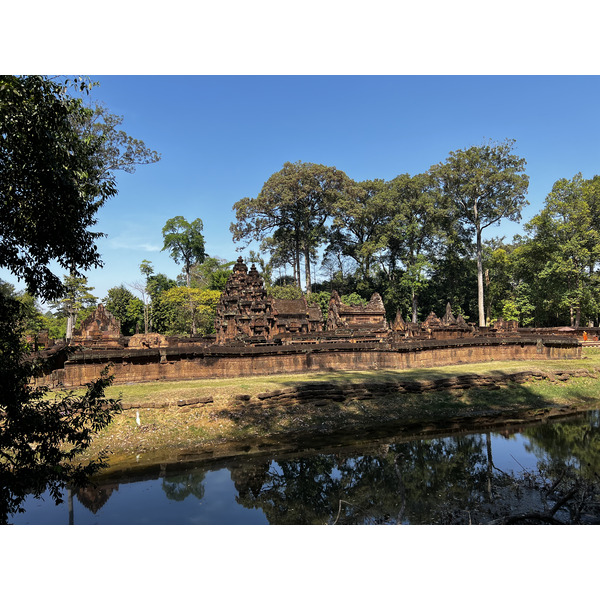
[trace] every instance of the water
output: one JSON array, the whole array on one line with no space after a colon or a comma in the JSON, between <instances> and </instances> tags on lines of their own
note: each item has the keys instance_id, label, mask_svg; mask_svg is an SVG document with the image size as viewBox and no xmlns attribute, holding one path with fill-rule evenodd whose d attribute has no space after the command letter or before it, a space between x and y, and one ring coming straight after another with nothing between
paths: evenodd
<instances>
[{"instance_id":1,"label":"water","mask_svg":"<svg viewBox=\"0 0 600 600\"><path fill-rule=\"evenodd\" d=\"M600 414L595 411L578 416L525 427L428 438L394 436L390 431L322 443L316 447L306 444L262 454L199 462L187 466L164 464L145 476L131 472L100 481L98 487L65 492L65 502L57 506L47 497L26 499L25 513L12 516L12 524L405 524L486 523L516 513L547 512L559 497L578 483L580 490L554 517L565 522L593 522L597 508L594 489L600 469ZM549 494L550 486L561 478L558 486Z\"/></svg>"}]
</instances>

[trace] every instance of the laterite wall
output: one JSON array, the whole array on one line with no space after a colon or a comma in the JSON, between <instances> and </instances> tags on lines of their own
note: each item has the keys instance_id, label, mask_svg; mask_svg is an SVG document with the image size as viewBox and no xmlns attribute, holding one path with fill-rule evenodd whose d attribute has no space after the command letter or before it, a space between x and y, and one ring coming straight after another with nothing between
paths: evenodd
<instances>
[{"instance_id":1,"label":"laterite wall","mask_svg":"<svg viewBox=\"0 0 600 600\"><path fill-rule=\"evenodd\" d=\"M339 370L405 369L419 367L434 367L465 363L491 361L541 359L569 359L581 357L581 346L571 340L560 340L479 339L471 340L442 340L432 343L406 344L393 349L376 347L361 348L354 344L333 348L321 345L299 347L287 346L269 349L251 348L242 349L210 348L206 350L167 349L95 352L91 351L77 353L58 370L38 380L37 384L73 386L80 386L98 377L102 369L108 362L112 362L116 383L141 382L212 378L228 378L249 376Z\"/></svg>"}]
</instances>

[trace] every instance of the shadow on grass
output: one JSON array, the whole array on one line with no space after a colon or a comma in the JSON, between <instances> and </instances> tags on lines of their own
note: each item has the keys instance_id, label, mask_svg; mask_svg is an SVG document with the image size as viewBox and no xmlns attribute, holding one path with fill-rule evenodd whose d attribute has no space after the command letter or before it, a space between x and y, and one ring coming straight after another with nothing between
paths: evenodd
<instances>
[{"instance_id":1,"label":"shadow on grass","mask_svg":"<svg viewBox=\"0 0 600 600\"><path fill-rule=\"evenodd\" d=\"M536 420L594 408L600 404L600 381L596 379L577 378L564 382L539 378L522 382L514 380L515 375L500 369L481 374L471 373L449 374L447 370L428 369L426 379L421 372L412 372L408 378L403 372L383 371L347 374L338 372L319 376L318 381L308 379L289 386L278 396L265 400L253 399L216 412L217 417L234 421L241 434L255 432L270 435L313 431L317 433L366 429L376 426L391 426L418 430L453 428L458 424L465 426L471 420L475 426L492 422L499 424L504 420ZM581 382L588 382L585 390Z\"/></svg>"}]
</instances>

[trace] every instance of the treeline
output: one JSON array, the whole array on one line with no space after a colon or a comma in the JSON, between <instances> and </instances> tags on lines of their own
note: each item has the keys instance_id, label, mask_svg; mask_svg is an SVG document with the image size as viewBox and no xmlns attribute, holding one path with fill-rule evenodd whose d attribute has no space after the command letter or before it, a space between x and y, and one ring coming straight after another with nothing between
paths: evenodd
<instances>
[{"instance_id":1,"label":"treeline","mask_svg":"<svg viewBox=\"0 0 600 600\"><path fill-rule=\"evenodd\" d=\"M416 175L402 174L390 181L374 180L355 182L337 168L309 163L287 163L267 181L256 198L244 198L235 204L236 220L230 227L234 239L244 247L253 242L259 242L262 256L253 255L265 275L277 286L303 287L308 294L336 290L342 294L356 293L366 300L374 292L380 292L391 320L399 309L405 319L417 322L433 311L440 316L450 301L454 312L483 326L498 318L518 320L521 326L586 325L599 319L597 264L599 260L600 176L585 181L581 175L556 181L540 213L524 225L525 233L509 241L503 236L483 240L490 227L505 220L520 221L528 184L524 160L513 153L514 140L451 152L446 161L431 167L426 173ZM314 283L318 272L322 277L319 283Z\"/></svg>"},{"instance_id":2,"label":"treeline","mask_svg":"<svg viewBox=\"0 0 600 600\"><path fill-rule=\"evenodd\" d=\"M182 216L169 220L163 229L165 244L163 250L169 250L176 263L183 264L182 272L175 280L162 273L155 273L151 261L145 260L138 266L143 280L111 287L104 298L95 297L86 277L63 276L64 295L58 300L49 302L49 309L44 313L37 298L26 292L16 292L14 286L0 280L0 293L22 302L25 317L24 324L26 333L35 338L43 330L47 330L50 339L70 339L73 333L92 312L100 301L121 323L121 334L129 336L139 333L155 332L167 335L206 335L214 333L214 320L216 306L234 263L205 255L201 219L188 223Z\"/></svg>"},{"instance_id":3,"label":"treeline","mask_svg":"<svg viewBox=\"0 0 600 600\"><path fill-rule=\"evenodd\" d=\"M406 320L422 322L431 311L442 316L449 301L455 314L484 326L499 318L518 321L520 326L587 325L600 319L598 263L600 259L600 175L586 181L580 174L556 181L540 212L524 226L524 233L508 241L502 236L483 240L487 228L504 220L520 221L528 183L524 160L513 154L514 140L451 152L447 160L418 175L402 174L391 180L354 181L337 168L309 163L287 163L267 180L257 198L244 198L235 204L236 221L230 225L234 240L244 249L251 242L259 242L260 254L251 250L245 257L246 263L255 263L264 278L267 291L276 298L294 299L306 295L308 300L320 304L325 319L331 293L335 288L347 304L365 304L375 291L383 297L389 321L400 311ZM121 322L123 335L152 332L170 335L206 335L214 333L215 309L234 263L206 254L201 218L190 222L179 216L169 219L162 230L164 247L182 270L176 280L155 271L150 261L140 263L141 281L112 287L101 301ZM68 338L99 302L84 277L64 277L65 297L51 303L45 315L29 293L18 294L3 282L3 293L19 298L26 308L28 330L32 335L46 328L51 339Z\"/></svg>"}]
</instances>

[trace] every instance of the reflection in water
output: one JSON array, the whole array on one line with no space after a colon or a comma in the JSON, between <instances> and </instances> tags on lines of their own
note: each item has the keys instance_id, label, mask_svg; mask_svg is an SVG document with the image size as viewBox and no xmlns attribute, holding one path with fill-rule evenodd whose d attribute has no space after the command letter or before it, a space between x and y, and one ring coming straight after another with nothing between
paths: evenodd
<instances>
[{"instance_id":1,"label":"reflection in water","mask_svg":"<svg viewBox=\"0 0 600 600\"><path fill-rule=\"evenodd\" d=\"M600 416L596 411L583 418L537 425L517 431L504 428L499 433L488 432L434 439L370 441L318 451L307 448L276 454L238 458L171 473L163 464L159 478L134 482L117 481L76 491L75 523L216 523L327 524L456 524L502 522L595 522L598 505L598 474L600 470ZM43 507L28 506L25 515L17 515L12 522L57 522L44 511L59 510L48 500ZM515 520L515 514L527 514L527 520Z\"/></svg>"},{"instance_id":2,"label":"reflection in water","mask_svg":"<svg viewBox=\"0 0 600 600\"><path fill-rule=\"evenodd\" d=\"M484 453L485 441L481 435L391 444L373 454L344 456L337 454L296 459L271 461L264 474L258 493L236 484L239 494L238 500L244 507L261 509L271 524L312 524L335 523L342 524L375 523L435 523L450 522L455 512L483 501L482 492L487 476L487 464Z\"/></svg>"},{"instance_id":3,"label":"reflection in water","mask_svg":"<svg viewBox=\"0 0 600 600\"><path fill-rule=\"evenodd\" d=\"M185 500L190 494L200 500L204 497L204 487L203 482L205 475L205 471L196 468L196 470L180 475L165 477L162 480L162 489L168 499L179 501Z\"/></svg>"},{"instance_id":4,"label":"reflection in water","mask_svg":"<svg viewBox=\"0 0 600 600\"><path fill-rule=\"evenodd\" d=\"M117 484L93 486L78 489L75 494L80 503L86 508L94 514L96 514L106 503L114 491L118 491L119 485Z\"/></svg>"}]
</instances>

